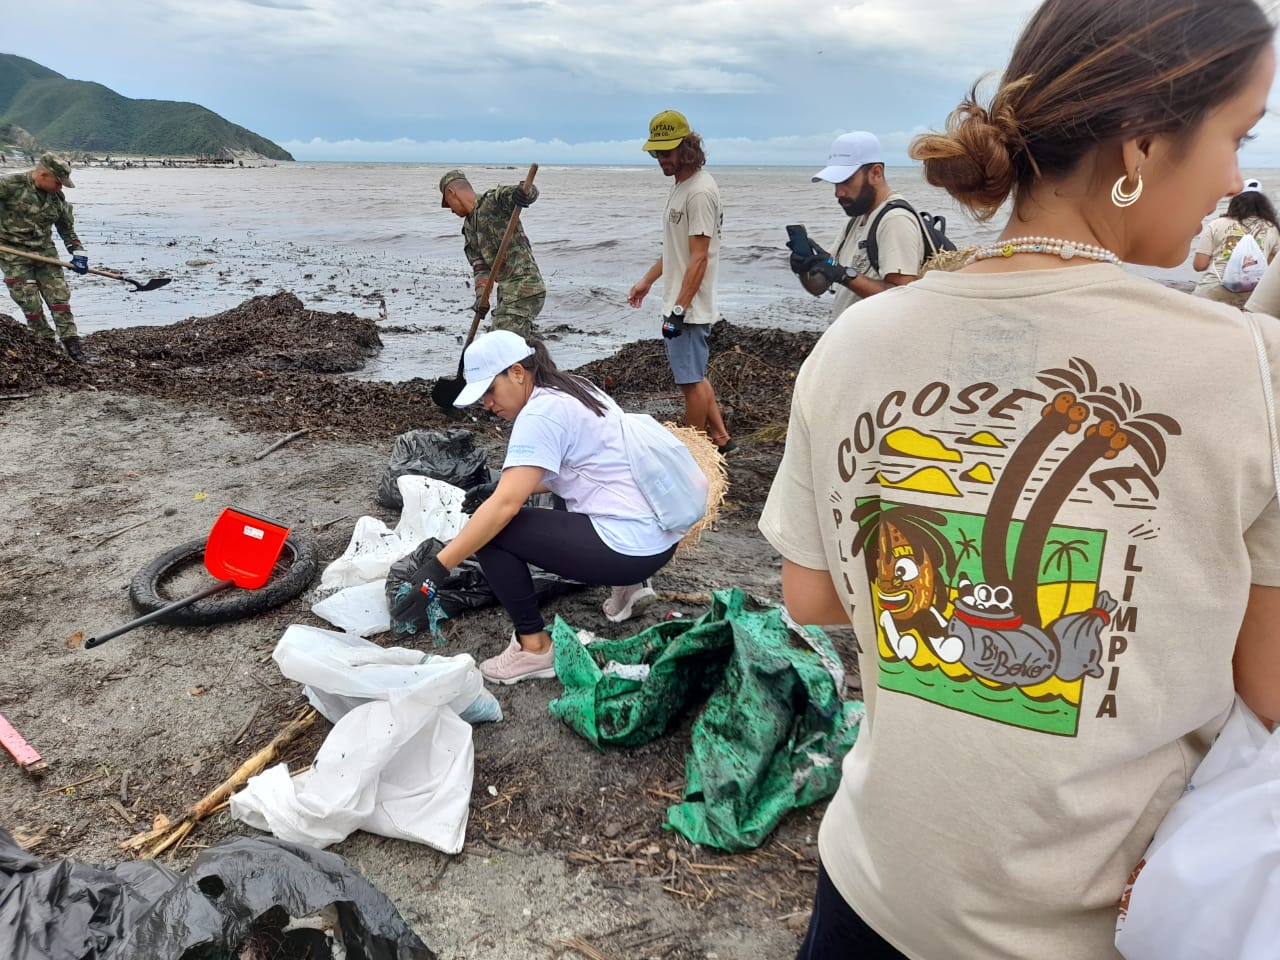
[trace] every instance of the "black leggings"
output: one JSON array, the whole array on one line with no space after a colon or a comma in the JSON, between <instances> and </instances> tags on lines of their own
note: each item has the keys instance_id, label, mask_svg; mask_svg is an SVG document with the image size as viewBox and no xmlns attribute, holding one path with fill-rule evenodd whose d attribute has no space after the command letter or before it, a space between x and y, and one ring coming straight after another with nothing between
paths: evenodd
<instances>
[{"instance_id":1,"label":"black leggings","mask_svg":"<svg viewBox=\"0 0 1280 960\"><path fill-rule=\"evenodd\" d=\"M557 575L592 585L620 586L637 583L651 576L671 559L675 551L674 545L661 553L643 557L628 556L614 551L601 540L587 515L558 510L525 507L484 547L475 554L489 584L512 620L518 635L536 634L545 629L528 564L532 564Z\"/></svg>"},{"instance_id":2,"label":"black leggings","mask_svg":"<svg viewBox=\"0 0 1280 960\"><path fill-rule=\"evenodd\" d=\"M859 917L834 886L820 862L814 905L807 936L795 960L906 960L905 956L895 949Z\"/></svg>"}]
</instances>

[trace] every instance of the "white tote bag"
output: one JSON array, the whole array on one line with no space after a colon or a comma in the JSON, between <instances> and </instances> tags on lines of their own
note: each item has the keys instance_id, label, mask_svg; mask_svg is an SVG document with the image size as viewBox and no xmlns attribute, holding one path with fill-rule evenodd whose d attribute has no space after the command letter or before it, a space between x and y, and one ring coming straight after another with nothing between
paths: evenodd
<instances>
[{"instance_id":1,"label":"white tote bag","mask_svg":"<svg viewBox=\"0 0 1280 960\"><path fill-rule=\"evenodd\" d=\"M1255 237L1249 233L1245 233L1237 241L1223 270L1222 285L1228 290L1234 292L1245 292L1253 290L1261 279L1268 266L1265 255Z\"/></svg>"},{"instance_id":2,"label":"white tote bag","mask_svg":"<svg viewBox=\"0 0 1280 960\"><path fill-rule=\"evenodd\" d=\"M709 489L708 481L684 443L649 415L623 412L622 429L628 462L637 485L664 531L684 533L705 516Z\"/></svg>"}]
</instances>

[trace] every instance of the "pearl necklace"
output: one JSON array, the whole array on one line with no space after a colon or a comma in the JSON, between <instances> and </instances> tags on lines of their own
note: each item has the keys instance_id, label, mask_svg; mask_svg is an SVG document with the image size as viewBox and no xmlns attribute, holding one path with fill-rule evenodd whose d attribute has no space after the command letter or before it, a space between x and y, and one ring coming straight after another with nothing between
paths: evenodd
<instances>
[{"instance_id":1,"label":"pearl necklace","mask_svg":"<svg viewBox=\"0 0 1280 960\"><path fill-rule=\"evenodd\" d=\"M1045 237L1021 237L1007 240L997 244L979 248L973 255L974 260L984 260L998 257L1007 258L1020 253L1056 254L1064 260L1070 260L1076 257L1119 265L1121 261L1119 257L1111 251L1096 245Z\"/></svg>"}]
</instances>

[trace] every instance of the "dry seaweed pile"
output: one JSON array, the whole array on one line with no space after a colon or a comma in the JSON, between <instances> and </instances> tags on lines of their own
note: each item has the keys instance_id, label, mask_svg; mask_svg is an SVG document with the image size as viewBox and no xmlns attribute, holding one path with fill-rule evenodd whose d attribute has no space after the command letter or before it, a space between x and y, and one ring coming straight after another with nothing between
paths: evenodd
<instances>
[{"instance_id":1,"label":"dry seaweed pile","mask_svg":"<svg viewBox=\"0 0 1280 960\"><path fill-rule=\"evenodd\" d=\"M251 299L223 313L164 326L140 326L97 332L83 338L93 362L82 367L70 362L56 346L36 340L22 324L0 318L0 389L7 393L35 390L47 385L124 390L215 406L246 426L265 431L287 432L306 428L319 436L374 439L413 429L445 425L450 418L429 399L430 383L421 380L393 383L356 381L333 375L357 370L382 347L375 322L349 313L327 313L306 308L294 294L283 292ZM817 335L734 326L723 321L713 326L709 377L720 398L730 430L740 437L762 427L785 423L795 375ZM632 405L642 406L647 398L676 396L661 340L632 342L613 356L584 366L579 372Z\"/></svg>"},{"instance_id":2,"label":"dry seaweed pile","mask_svg":"<svg viewBox=\"0 0 1280 960\"><path fill-rule=\"evenodd\" d=\"M717 394L731 432L739 437L764 427L786 423L795 376L817 340L817 334L738 326L722 320L711 328L708 378ZM658 389L675 392L662 340L656 339L630 343L613 356L584 365L576 371L601 386L620 399L649 397Z\"/></svg>"},{"instance_id":3,"label":"dry seaweed pile","mask_svg":"<svg viewBox=\"0 0 1280 960\"><path fill-rule=\"evenodd\" d=\"M0 394L8 395L27 392L47 385L78 386L90 382L83 368L71 361L56 342L35 338L25 325L4 314L0 314Z\"/></svg>"}]
</instances>

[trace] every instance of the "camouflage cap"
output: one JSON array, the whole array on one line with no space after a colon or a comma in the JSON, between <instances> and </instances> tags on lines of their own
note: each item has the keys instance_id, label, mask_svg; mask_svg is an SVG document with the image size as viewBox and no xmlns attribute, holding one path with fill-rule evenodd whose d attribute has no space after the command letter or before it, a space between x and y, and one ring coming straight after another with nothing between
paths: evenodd
<instances>
[{"instance_id":1,"label":"camouflage cap","mask_svg":"<svg viewBox=\"0 0 1280 960\"><path fill-rule=\"evenodd\" d=\"M450 185L458 181L469 183L467 177L463 171L459 169L454 169L445 173L441 178L439 185L442 195L441 207L448 207L448 203L444 200L444 193Z\"/></svg>"},{"instance_id":2,"label":"camouflage cap","mask_svg":"<svg viewBox=\"0 0 1280 960\"><path fill-rule=\"evenodd\" d=\"M38 161L39 166L43 167L57 177L63 187L71 188L75 186L70 177L71 169L69 162L54 153L48 152L41 155Z\"/></svg>"}]
</instances>

